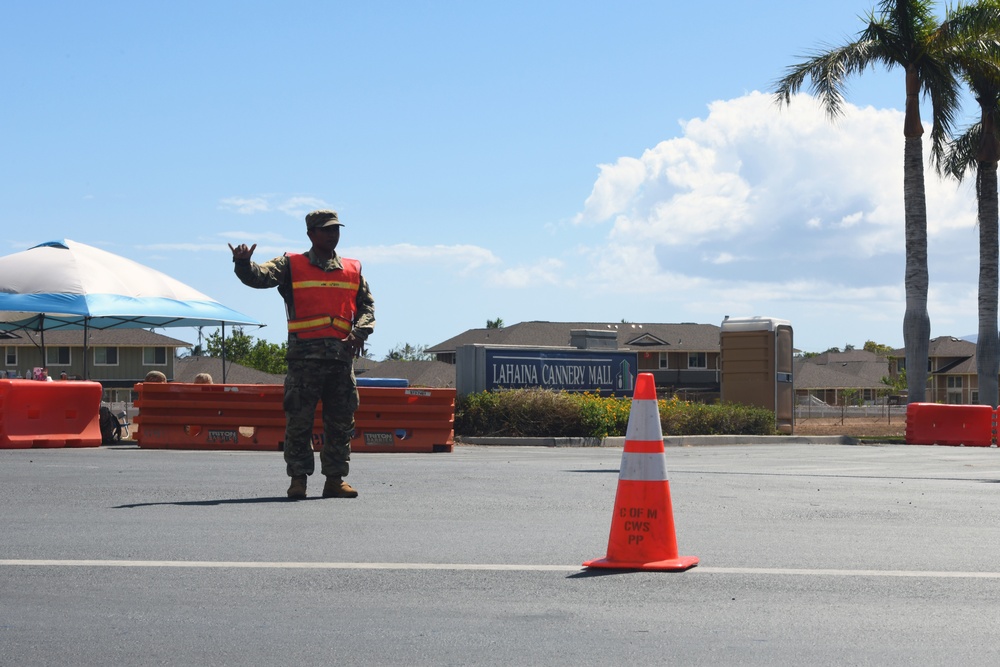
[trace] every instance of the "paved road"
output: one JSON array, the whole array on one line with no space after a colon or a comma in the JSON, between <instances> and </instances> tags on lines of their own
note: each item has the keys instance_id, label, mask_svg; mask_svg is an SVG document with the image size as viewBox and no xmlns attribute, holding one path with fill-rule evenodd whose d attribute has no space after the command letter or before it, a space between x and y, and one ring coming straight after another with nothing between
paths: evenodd
<instances>
[{"instance_id":1,"label":"paved road","mask_svg":"<svg viewBox=\"0 0 1000 667\"><path fill-rule=\"evenodd\" d=\"M287 501L280 454L152 451L121 447L86 450L0 450L0 665L590 665L613 664L746 665L996 665L1000 598L1000 451L994 449L796 444L671 448L667 452L680 552L700 557L701 565L685 573L588 572L579 563L605 554L621 450L610 448L459 447L452 454L355 454L352 481L362 493L357 500Z\"/></svg>"}]
</instances>

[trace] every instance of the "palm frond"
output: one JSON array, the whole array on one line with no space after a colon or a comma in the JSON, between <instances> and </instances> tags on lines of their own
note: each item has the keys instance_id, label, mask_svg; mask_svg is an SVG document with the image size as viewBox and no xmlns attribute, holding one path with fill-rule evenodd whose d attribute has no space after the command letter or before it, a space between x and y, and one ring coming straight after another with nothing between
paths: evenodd
<instances>
[{"instance_id":1,"label":"palm frond","mask_svg":"<svg viewBox=\"0 0 1000 667\"><path fill-rule=\"evenodd\" d=\"M923 95L931 100L932 105L931 152L931 162L937 166L943 158L948 138L954 125L956 117L960 109L960 86L953 70L947 64L935 58L926 57L917 63Z\"/></svg>"},{"instance_id":2,"label":"palm frond","mask_svg":"<svg viewBox=\"0 0 1000 667\"><path fill-rule=\"evenodd\" d=\"M966 129L962 134L951 141L938 166L938 172L954 178L960 182L965 178L968 172L976 166L977 162L975 157L981 140L982 127L981 123L975 123Z\"/></svg>"},{"instance_id":3,"label":"palm frond","mask_svg":"<svg viewBox=\"0 0 1000 667\"><path fill-rule=\"evenodd\" d=\"M842 115L846 92L848 78L878 64L882 64L885 56L880 45L870 41L857 41L814 54L800 63L787 68L785 76L774 83L775 100L780 105L786 105L790 103L792 95L800 91L806 80L810 80L810 91L820 99L830 117L836 117Z\"/></svg>"}]
</instances>

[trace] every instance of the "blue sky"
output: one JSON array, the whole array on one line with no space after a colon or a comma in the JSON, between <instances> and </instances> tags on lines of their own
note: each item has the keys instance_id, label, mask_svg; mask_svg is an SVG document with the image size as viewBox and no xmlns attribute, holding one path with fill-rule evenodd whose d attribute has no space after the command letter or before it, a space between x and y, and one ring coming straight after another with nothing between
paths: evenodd
<instances>
[{"instance_id":1,"label":"blue sky","mask_svg":"<svg viewBox=\"0 0 1000 667\"><path fill-rule=\"evenodd\" d=\"M95 245L154 267L267 324L250 334L280 343L286 336L279 294L246 288L233 276L228 243L257 243L257 261L309 247L302 216L313 208L336 208L345 224L340 251L361 260L376 299L377 328L369 347L378 359L399 344L432 345L498 317L508 324L529 320L721 323L724 316L774 316L793 322L796 347L813 352L867 341L903 346L902 72L868 74L851 83L849 114L833 125L806 95L779 111L767 93L784 68L824 44L839 44L855 34L872 2L821 0L810 2L515 1L292 2L16 3L7 7L0 31L3 172L0 184L1 255L61 237ZM978 240L973 189L927 176L932 336L975 333ZM194 331L163 332L194 343Z\"/></svg>"}]
</instances>

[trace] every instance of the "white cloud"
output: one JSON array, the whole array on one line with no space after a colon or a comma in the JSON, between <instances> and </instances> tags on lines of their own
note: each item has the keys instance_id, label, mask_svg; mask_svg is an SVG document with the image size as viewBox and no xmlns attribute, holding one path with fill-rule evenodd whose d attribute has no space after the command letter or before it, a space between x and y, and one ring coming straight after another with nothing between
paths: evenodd
<instances>
[{"instance_id":1,"label":"white cloud","mask_svg":"<svg viewBox=\"0 0 1000 667\"><path fill-rule=\"evenodd\" d=\"M613 165L599 165L601 173L591 195L586 199L584 212L576 216L575 223L599 222L608 219L627 206L647 178L646 166L641 160L629 157L622 157Z\"/></svg>"},{"instance_id":2,"label":"white cloud","mask_svg":"<svg viewBox=\"0 0 1000 667\"><path fill-rule=\"evenodd\" d=\"M262 197L247 198L241 197L230 197L221 200L218 207L223 210L232 210L241 214L251 214L263 212L270 210L267 199Z\"/></svg>"},{"instance_id":3,"label":"white cloud","mask_svg":"<svg viewBox=\"0 0 1000 667\"><path fill-rule=\"evenodd\" d=\"M560 285L564 283L563 270L565 266L563 261L549 257L531 265L527 265L498 271L489 275L488 281L492 286L504 288L520 288L538 287L542 285Z\"/></svg>"},{"instance_id":4,"label":"white cloud","mask_svg":"<svg viewBox=\"0 0 1000 667\"><path fill-rule=\"evenodd\" d=\"M738 259L732 254L728 252L722 252L713 256L707 257L706 256L706 260L714 264L725 264L732 263Z\"/></svg>"},{"instance_id":5,"label":"white cloud","mask_svg":"<svg viewBox=\"0 0 1000 667\"><path fill-rule=\"evenodd\" d=\"M277 212L283 213L291 217L302 218L310 211L320 209L331 208L326 202L319 198L304 196L293 196L281 198L275 195L260 195L251 197L230 197L220 200L219 209L234 211L241 214L250 215L258 213Z\"/></svg>"},{"instance_id":6,"label":"white cloud","mask_svg":"<svg viewBox=\"0 0 1000 667\"><path fill-rule=\"evenodd\" d=\"M460 273L464 273L484 267L499 264L500 260L490 250L472 245L440 245L424 246L403 243L387 246L377 246L355 247L344 254L360 257L365 264L380 263L407 266L432 264L439 268L450 268Z\"/></svg>"},{"instance_id":7,"label":"white cloud","mask_svg":"<svg viewBox=\"0 0 1000 667\"><path fill-rule=\"evenodd\" d=\"M276 210L280 211L290 216L303 219L304 220L305 215L311 211L330 208L328 204L322 200L314 197L294 196L275 204Z\"/></svg>"},{"instance_id":8,"label":"white cloud","mask_svg":"<svg viewBox=\"0 0 1000 667\"><path fill-rule=\"evenodd\" d=\"M769 95L755 92L739 98L711 103L706 117L683 122L681 136L665 140L636 157L627 156L599 167L597 179L574 223L606 231L605 244L591 248L588 289L664 314L656 321L679 321L685 312L710 322L728 315L763 314L845 328L845 336L883 327L899 339L903 306L903 115L900 111L848 106L845 115L833 124L813 97L797 95L790 106L778 109ZM971 187L940 179L929 166L925 167L932 315L935 333L975 316L976 260L975 202Z\"/></svg>"},{"instance_id":9,"label":"white cloud","mask_svg":"<svg viewBox=\"0 0 1000 667\"><path fill-rule=\"evenodd\" d=\"M712 103L707 118L683 122L683 135L646 150L640 158L621 157L615 164L602 165L596 182L576 222L611 223L610 238L619 243L644 242L680 247L731 242L758 244L779 241L783 235L792 234L808 253L810 244L829 240L824 233L836 228L851 231L836 238L842 253L899 252L902 247L902 115L899 111L849 107L843 119L831 124L813 97L797 95L788 108L778 109L770 96L756 92L737 99ZM974 208L953 183L940 181L928 168L929 233L933 235L974 223Z\"/></svg>"}]
</instances>

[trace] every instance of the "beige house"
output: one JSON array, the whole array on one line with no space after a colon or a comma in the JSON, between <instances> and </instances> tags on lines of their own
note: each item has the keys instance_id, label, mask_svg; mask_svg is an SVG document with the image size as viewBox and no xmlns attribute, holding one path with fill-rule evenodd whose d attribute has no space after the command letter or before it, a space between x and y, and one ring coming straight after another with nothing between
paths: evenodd
<instances>
[{"instance_id":1,"label":"beige house","mask_svg":"<svg viewBox=\"0 0 1000 667\"><path fill-rule=\"evenodd\" d=\"M806 359L797 358L795 362L794 379L798 402L802 403L804 397L812 396L832 405L842 404L844 390L858 390L865 401L877 401L880 396L892 396L888 386L881 382L882 377L896 377L905 367L905 349L894 350L885 359L862 349L840 353L827 353ZM949 404L978 404L979 397L975 343L950 336L943 336L931 340L929 346L929 369L926 402ZM906 402L904 389L899 399L902 404Z\"/></svg>"},{"instance_id":2,"label":"beige house","mask_svg":"<svg viewBox=\"0 0 1000 667\"><path fill-rule=\"evenodd\" d=\"M144 329L87 330L87 340L84 346L84 330L46 331L44 337L44 357L41 336L36 332L21 331L5 333L0 336L0 346L4 354L0 373L9 378L30 378L33 368L46 367L50 376L58 380L64 372L68 379L88 379L101 382L106 390L129 390L152 370L161 371L170 380L174 379L177 348L191 347L189 343ZM126 400L115 393L111 400Z\"/></svg>"},{"instance_id":3,"label":"beige house","mask_svg":"<svg viewBox=\"0 0 1000 667\"><path fill-rule=\"evenodd\" d=\"M946 336L931 339L929 347L929 369L926 402L949 404L978 404L979 400L976 353L976 344L967 340ZM894 350L889 359L889 371L894 376L905 368L905 349Z\"/></svg>"},{"instance_id":4,"label":"beige house","mask_svg":"<svg viewBox=\"0 0 1000 667\"><path fill-rule=\"evenodd\" d=\"M793 359L793 378L797 404L804 405L813 399L829 405L842 405L849 402L848 398L858 399L866 403L880 402L889 395L889 388L882 380L889 375L889 363L887 359L865 350L852 350L845 352L828 352L808 357L798 356Z\"/></svg>"}]
</instances>

